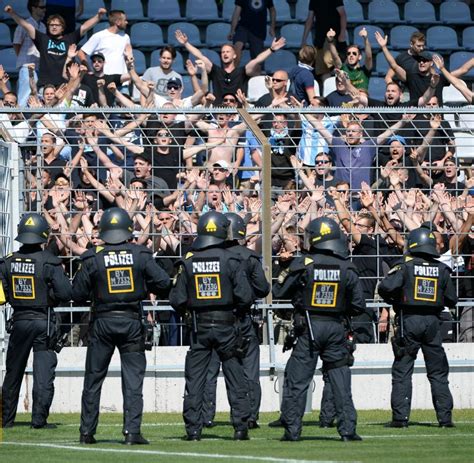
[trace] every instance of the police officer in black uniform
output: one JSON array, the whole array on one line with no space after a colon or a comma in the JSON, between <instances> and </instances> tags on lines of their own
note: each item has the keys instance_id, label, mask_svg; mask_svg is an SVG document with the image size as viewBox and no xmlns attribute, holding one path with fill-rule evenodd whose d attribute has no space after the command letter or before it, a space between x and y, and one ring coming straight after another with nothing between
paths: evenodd
<instances>
[{"instance_id":1,"label":"police officer in black uniform","mask_svg":"<svg viewBox=\"0 0 474 463\"><path fill-rule=\"evenodd\" d=\"M311 254L294 259L288 270L281 271L272 293L276 299L291 298L296 312L305 322L305 328L292 352L288 367L285 371L285 383L281 414L284 418L285 432L282 440L295 441L300 439L307 392L320 355L331 383L338 419L338 431L343 441L354 441L362 439L356 433L356 414L351 395L351 380L343 319L344 313L353 314L362 313L365 309L365 300L355 267L347 259L347 244L336 222L327 218L319 218L310 222L307 229Z\"/></svg>"},{"instance_id":2,"label":"police officer in black uniform","mask_svg":"<svg viewBox=\"0 0 474 463\"><path fill-rule=\"evenodd\" d=\"M203 396L208 367L214 349L219 355L227 385L230 405L232 409L232 421L235 431L234 440L248 440L248 422L250 415L250 407L242 362L244 355L244 345L237 321L239 311L248 309L253 300L252 289L248 282L244 264L237 254L225 249L225 242L229 233L230 221L222 214L211 210L200 217L197 229L198 235L192 246L192 251L187 253L183 260L179 262L179 268L175 283L170 293L170 304L180 313L191 312L192 326L191 346L186 358L185 369L186 387L183 408L183 416L188 440L200 440L203 425L202 414Z\"/></svg>"},{"instance_id":3,"label":"police officer in black uniform","mask_svg":"<svg viewBox=\"0 0 474 463\"><path fill-rule=\"evenodd\" d=\"M261 388L259 379L260 373L260 353L257 327L251 316L251 308L250 306L238 312L238 321L241 333L247 344L245 356L242 360L251 408L251 414L248 425L250 429L258 428L258 418L261 399ZM227 249L240 257L244 263L249 282L253 292L253 301L266 297L270 290L270 286L266 278L261 264L259 255L238 242L245 239L246 233L246 225L241 216L235 213L226 213L226 218L230 220L231 224L232 239L227 241ZM217 379L219 374L220 364L219 356L214 353L211 358L205 389L205 398L203 405L204 426L212 427L215 412Z\"/></svg>"},{"instance_id":4,"label":"police officer in black uniform","mask_svg":"<svg viewBox=\"0 0 474 463\"><path fill-rule=\"evenodd\" d=\"M91 301L93 321L90 340L87 351L81 415L80 442L86 444L96 444L94 436L98 422L101 389L115 346L120 352L122 371L122 388L124 407L124 422L123 431L126 445L149 444L140 433L143 408L143 383L146 367L146 363L142 319L141 302L146 299L149 292L159 294L169 289L170 281L168 275L155 261L150 249L128 242L133 233L133 222L125 210L116 207L105 210L99 224L99 236L105 244L89 250L81 256L81 265L73 280L73 300L79 303Z\"/></svg>"},{"instance_id":5,"label":"police officer in black uniform","mask_svg":"<svg viewBox=\"0 0 474 463\"><path fill-rule=\"evenodd\" d=\"M5 293L0 303L9 302L14 310L12 330L10 336L6 361L6 374L2 388L2 427L12 427L16 416L20 388L30 351L33 346L33 391L32 428L56 427L47 423L50 408L54 394L54 382L57 357L53 349L57 340L57 332L53 307L71 300L71 284L63 269L60 259L41 247L48 241L49 228L45 218L32 212L23 216L18 227L18 235L15 239L23 244L18 251L10 254L0 261L0 292Z\"/></svg>"},{"instance_id":6,"label":"police officer in black uniform","mask_svg":"<svg viewBox=\"0 0 474 463\"><path fill-rule=\"evenodd\" d=\"M438 421L441 427L453 427L452 418L453 401L448 384L449 365L442 344L440 329L440 314L444 307L454 307L457 302L456 292L447 266L436 259L439 255L434 234L427 228L421 227L410 232L407 242L407 253L402 262L394 267L379 285L379 293L387 303L392 304L397 315L396 324L396 334L392 340L395 359L392 368L392 392L391 396L392 420L387 427L404 428L408 426L411 405L412 389L412 377L415 360L420 347L423 353Z\"/></svg>"}]
</instances>

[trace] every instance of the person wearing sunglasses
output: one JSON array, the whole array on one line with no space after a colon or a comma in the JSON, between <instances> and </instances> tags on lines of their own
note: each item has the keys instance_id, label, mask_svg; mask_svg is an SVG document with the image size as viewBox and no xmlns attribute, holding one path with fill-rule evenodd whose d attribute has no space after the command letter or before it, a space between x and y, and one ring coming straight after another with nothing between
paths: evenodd
<instances>
[{"instance_id":1,"label":"person wearing sunglasses","mask_svg":"<svg viewBox=\"0 0 474 463\"><path fill-rule=\"evenodd\" d=\"M42 87L46 84L60 85L65 82L63 75L63 68L67 57L68 49L71 44L78 44L87 31L95 26L106 12L105 8L99 8L97 14L87 20L77 29L73 33L65 34L65 22L62 16L58 15L52 15L47 18L47 33L43 32L17 14L14 10L11 5L6 5L4 11L20 26L24 29L39 51L38 89Z\"/></svg>"},{"instance_id":2,"label":"person wearing sunglasses","mask_svg":"<svg viewBox=\"0 0 474 463\"><path fill-rule=\"evenodd\" d=\"M352 84L355 88L368 90L369 86L369 81L373 65L372 51L366 28L365 27L360 30L359 35L364 40L365 52L365 61L364 65L361 65L362 55L358 46L354 44L349 45L347 49L346 58L345 62L343 64L340 58L334 42L337 33L331 28L327 33L326 38L336 69L341 69L347 74Z\"/></svg>"},{"instance_id":3,"label":"person wearing sunglasses","mask_svg":"<svg viewBox=\"0 0 474 463\"><path fill-rule=\"evenodd\" d=\"M288 91L288 84L289 78L288 73L284 70L280 69L275 71L272 76L266 76L265 81L266 87L270 90L259 98L255 104L256 107L267 107L271 105L274 99L287 98L287 102L291 101L290 100L291 96L294 96L292 92Z\"/></svg>"},{"instance_id":4,"label":"person wearing sunglasses","mask_svg":"<svg viewBox=\"0 0 474 463\"><path fill-rule=\"evenodd\" d=\"M17 26L14 33L13 42L13 47L17 56L16 67L18 70L17 92L19 105L21 107L26 106L30 92L28 64L35 64L36 70L39 66L40 59L38 50L24 28L20 26ZM27 8L31 15L25 21L41 32L46 33L46 27L42 21L45 16L45 0L28 0ZM35 81L37 81L37 74L35 71L34 76Z\"/></svg>"}]
</instances>

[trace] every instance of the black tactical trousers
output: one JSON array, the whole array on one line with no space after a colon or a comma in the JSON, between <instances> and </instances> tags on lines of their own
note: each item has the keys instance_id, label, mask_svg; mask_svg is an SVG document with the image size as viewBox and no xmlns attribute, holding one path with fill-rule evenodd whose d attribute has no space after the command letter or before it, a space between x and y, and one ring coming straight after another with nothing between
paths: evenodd
<instances>
[{"instance_id":1,"label":"black tactical trousers","mask_svg":"<svg viewBox=\"0 0 474 463\"><path fill-rule=\"evenodd\" d=\"M261 389L259 377L260 363L260 355L259 342L255 326L250 316L246 316L241 320L240 327L242 336L250 338L250 343L246 355L242 360L250 403L251 414L250 419L256 421L258 420L259 411L261 400ZM204 393L203 408L203 422L205 423L213 420L216 412L216 394L217 380L220 369L220 360L218 354L214 350L209 366Z\"/></svg>"},{"instance_id":2,"label":"black tactical trousers","mask_svg":"<svg viewBox=\"0 0 474 463\"><path fill-rule=\"evenodd\" d=\"M54 394L54 386L55 370L57 363L57 357L55 351L48 350L47 319L35 319L14 321L13 330L10 336L6 361L6 373L2 388L2 423L4 427L12 426L16 415L21 384L31 349L33 347L33 388L32 425L41 426L45 424L48 417ZM52 322L49 329L54 330Z\"/></svg>"},{"instance_id":3,"label":"black tactical trousers","mask_svg":"<svg viewBox=\"0 0 474 463\"><path fill-rule=\"evenodd\" d=\"M108 317L96 319L93 323L86 358L86 367L82 397L81 423L80 430L81 434L95 435L97 426L99 414L101 389L104 380L107 374L108 367L115 348L117 346L120 352L123 402L124 406L124 422L123 433L136 434L140 433L143 409L143 384L146 366L141 320L122 317Z\"/></svg>"},{"instance_id":4,"label":"black tactical trousers","mask_svg":"<svg viewBox=\"0 0 474 463\"><path fill-rule=\"evenodd\" d=\"M307 330L299 337L298 342L294 348L286 369L282 405L282 418L288 435L292 438L299 438L301 434L302 424L308 388L312 382L319 355L324 362L331 363L341 361L347 357L347 350L345 346L345 332L342 324L334 321L321 321L312 317L311 321L316 344L312 347ZM348 366L342 366L328 369L328 377L331 384L334 397L334 403L338 419L338 432L342 436L355 434L356 425L356 412L353 404L351 392L351 374Z\"/></svg>"},{"instance_id":5,"label":"black tactical trousers","mask_svg":"<svg viewBox=\"0 0 474 463\"><path fill-rule=\"evenodd\" d=\"M321 426L328 426L333 424L337 416L334 401L334 397L331 384L327 370L323 370L323 377L324 385L323 389L321 402L320 409L319 421Z\"/></svg>"},{"instance_id":6,"label":"black tactical trousers","mask_svg":"<svg viewBox=\"0 0 474 463\"><path fill-rule=\"evenodd\" d=\"M392 386L391 403L393 420L400 421L409 421L412 395L412 377L416 357L419 350L421 348L425 361L428 379L430 383L433 403L439 423L449 423L452 419L453 400L449 388L448 377L449 367L446 355L442 345L439 317L433 315L404 315L403 320L404 326L405 355L395 358L392 368Z\"/></svg>"},{"instance_id":7,"label":"black tactical trousers","mask_svg":"<svg viewBox=\"0 0 474 463\"><path fill-rule=\"evenodd\" d=\"M207 374L213 351L215 350L221 362L228 392L228 397L232 412L232 423L236 431L247 430L250 413L250 408L242 362L233 355L236 342L236 329L234 325L221 323L211 324L199 322L198 327L198 332L192 334L191 347L186 356L185 369L185 376L186 384L183 408L183 416L187 434L200 433L203 425L203 416L202 412L205 386Z\"/></svg>"}]
</instances>

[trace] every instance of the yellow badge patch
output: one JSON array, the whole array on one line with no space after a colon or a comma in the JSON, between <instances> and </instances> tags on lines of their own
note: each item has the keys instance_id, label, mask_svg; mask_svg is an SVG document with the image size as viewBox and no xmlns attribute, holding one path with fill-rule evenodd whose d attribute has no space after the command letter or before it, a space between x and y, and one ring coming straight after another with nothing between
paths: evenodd
<instances>
[{"instance_id":1,"label":"yellow badge patch","mask_svg":"<svg viewBox=\"0 0 474 463\"><path fill-rule=\"evenodd\" d=\"M193 255L193 253L192 252L188 252L185 257L185 259L188 259L192 257Z\"/></svg>"},{"instance_id":2,"label":"yellow badge patch","mask_svg":"<svg viewBox=\"0 0 474 463\"><path fill-rule=\"evenodd\" d=\"M320 234L322 235L326 235L330 233L331 231L330 227L327 224L323 223L322 222L320 229Z\"/></svg>"},{"instance_id":3,"label":"yellow badge patch","mask_svg":"<svg viewBox=\"0 0 474 463\"><path fill-rule=\"evenodd\" d=\"M313 259L309 258L305 258L304 265L306 266L312 264L314 262Z\"/></svg>"},{"instance_id":4,"label":"yellow badge patch","mask_svg":"<svg viewBox=\"0 0 474 463\"><path fill-rule=\"evenodd\" d=\"M117 218L116 217L112 217L111 222L110 220L110 224L117 224L118 222Z\"/></svg>"},{"instance_id":5,"label":"yellow badge patch","mask_svg":"<svg viewBox=\"0 0 474 463\"><path fill-rule=\"evenodd\" d=\"M30 217L25 223L25 226L35 226L35 222L33 218L34 217Z\"/></svg>"},{"instance_id":6,"label":"yellow badge patch","mask_svg":"<svg viewBox=\"0 0 474 463\"><path fill-rule=\"evenodd\" d=\"M96 251L97 253L101 252L104 248L103 246L96 246Z\"/></svg>"},{"instance_id":7,"label":"yellow badge patch","mask_svg":"<svg viewBox=\"0 0 474 463\"><path fill-rule=\"evenodd\" d=\"M207 224L205 228L207 232L212 233L216 232L217 231L217 227L214 221L212 220L210 220Z\"/></svg>"}]
</instances>

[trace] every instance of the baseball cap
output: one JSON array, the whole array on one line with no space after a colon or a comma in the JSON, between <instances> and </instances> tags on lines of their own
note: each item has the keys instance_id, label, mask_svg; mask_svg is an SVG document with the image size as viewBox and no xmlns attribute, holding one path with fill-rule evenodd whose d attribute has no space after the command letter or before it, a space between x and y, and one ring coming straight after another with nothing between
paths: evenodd
<instances>
[{"instance_id":1,"label":"baseball cap","mask_svg":"<svg viewBox=\"0 0 474 463\"><path fill-rule=\"evenodd\" d=\"M403 145L406 146L407 143L405 138L399 135L394 135L388 139L388 144L390 145L392 142L397 141Z\"/></svg>"},{"instance_id":2,"label":"baseball cap","mask_svg":"<svg viewBox=\"0 0 474 463\"><path fill-rule=\"evenodd\" d=\"M227 170L229 170L230 167L227 161L223 160L219 160L215 162L214 162L212 166L214 167L216 166L221 167Z\"/></svg>"},{"instance_id":3,"label":"baseball cap","mask_svg":"<svg viewBox=\"0 0 474 463\"><path fill-rule=\"evenodd\" d=\"M423 51L413 56L414 59L418 61L424 60L425 61L432 61L432 57L433 57L432 53L431 53L427 51Z\"/></svg>"},{"instance_id":4,"label":"baseball cap","mask_svg":"<svg viewBox=\"0 0 474 463\"><path fill-rule=\"evenodd\" d=\"M167 83L167 88L169 88L173 86L178 86L176 87L181 88L182 87L182 83L180 79L176 77L173 77L169 79Z\"/></svg>"},{"instance_id":5,"label":"baseball cap","mask_svg":"<svg viewBox=\"0 0 474 463\"><path fill-rule=\"evenodd\" d=\"M149 150L145 150L141 153L136 153L133 155L134 159L140 158L149 163L150 164L152 164L152 154Z\"/></svg>"},{"instance_id":6,"label":"baseball cap","mask_svg":"<svg viewBox=\"0 0 474 463\"><path fill-rule=\"evenodd\" d=\"M100 52L94 52L90 57L91 61L95 58L99 58L103 60L104 62L105 60L105 56Z\"/></svg>"}]
</instances>

